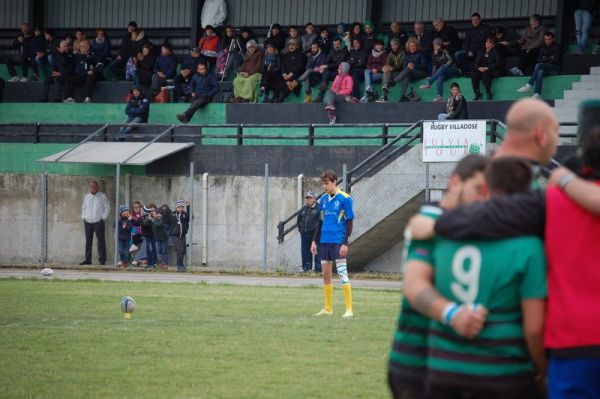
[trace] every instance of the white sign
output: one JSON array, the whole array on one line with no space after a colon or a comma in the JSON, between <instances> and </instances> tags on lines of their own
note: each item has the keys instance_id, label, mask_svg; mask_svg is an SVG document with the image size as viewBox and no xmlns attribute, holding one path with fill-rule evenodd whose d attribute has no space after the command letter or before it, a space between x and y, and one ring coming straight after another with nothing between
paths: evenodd
<instances>
[{"instance_id":1,"label":"white sign","mask_svg":"<svg viewBox=\"0 0 600 399\"><path fill-rule=\"evenodd\" d=\"M485 155L486 135L486 120L444 120L440 121L423 121L423 134L422 157L423 162L458 162L465 156L471 154L480 154Z\"/></svg>"}]
</instances>

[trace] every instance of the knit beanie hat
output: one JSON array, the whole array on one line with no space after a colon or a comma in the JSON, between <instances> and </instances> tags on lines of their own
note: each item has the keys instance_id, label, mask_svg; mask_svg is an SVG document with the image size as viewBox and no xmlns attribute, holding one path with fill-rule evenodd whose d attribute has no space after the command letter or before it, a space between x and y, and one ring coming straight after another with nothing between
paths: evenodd
<instances>
[{"instance_id":1,"label":"knit beanie hat","mask_svg":"<svg viewBox=\"0 0 600 399\"><path fill-rule=\"evenodd\" d=\"M119 215L124 212L129 210L129 208L125 205L120 205L119 208Z\"/></svg>"},{"instance_id":2,"label":"knit beanie hat","mask_svg":"<svg viewBox=\"0 0 600 399\"><path fill-rule=\"evenodd\" d=\"M175 204L175 207L185 207L185 201L183 200L177 200Z\"/></svg>"},{"instance_id":3,"label":"knit beanie hat","mask_svg":"<svg viewBox=\"0 0 600 399\"><path fill-rule=\"evenodd\" d=\"M346 62L343 62L339 65L341 65L343 73L346 74L349 72L350 68L350 64Z\"/></svg>"},{"instance_id":4,"label":"knit beanie hat","mask_svg":"<svg viewBox=\"0 0 600 399\"><path fill-rule=\"evenodd\" d=\"M150 214L151 210L152 209L145 207L147 206L143 206L141 210L142 215L146 215Z\"/></svg>"},{"instance_id":5,"label":"knit beanie hat","mask_svg":"<svg viewBox=\"0 0 600 399\"><path fill-rule=\"evenodd\" d=\"M365 20L364 25L365 29L367 27L369 27L374 30L374 25L372 21L370 20Z\"/></svg>"}]
</instances>

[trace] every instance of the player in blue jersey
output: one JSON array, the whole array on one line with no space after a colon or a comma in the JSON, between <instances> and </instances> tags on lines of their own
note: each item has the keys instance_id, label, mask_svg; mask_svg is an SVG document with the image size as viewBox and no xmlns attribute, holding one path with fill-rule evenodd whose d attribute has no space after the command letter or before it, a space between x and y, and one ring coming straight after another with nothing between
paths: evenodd
<instances>
[{"instance_id":1,"label":"player in blue jersey","mask_svg":"<svg viewBox=\"0 0 600 399\"><path fill-rule=\"evenodd\" d=\"M311 247L311 251L314 256L318 253L321 260L324 285L324 308L315 315L320 316L333 314L332 263L335 261L338 274L342 287L344 295L346 310L343 316L345 318L353 317L351 285L348 277L346 256L348 252L349 238L352 232L354 215L351 196L337 188L337 176L335 172L328 170L320 175L321 185L326 192L319 198L320 219Z\"/></svg>"}]
</instances>

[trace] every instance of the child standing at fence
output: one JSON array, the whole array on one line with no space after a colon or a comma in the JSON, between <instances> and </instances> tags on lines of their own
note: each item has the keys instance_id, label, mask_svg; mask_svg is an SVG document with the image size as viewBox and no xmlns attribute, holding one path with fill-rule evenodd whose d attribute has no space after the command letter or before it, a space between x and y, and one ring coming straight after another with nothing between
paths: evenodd
<instances>
[{"instance_id":1,"label":"child standing at fence","mask_svg":"<svg viewBox=\"0 0 600 399\"><path fill-rule=\"evenodd\" d=\"M163 204L160 208L154 210L153 222L152 226L156 247L157 260L158 264L161 269L167 269L169 264L168 253L169 249L168 245L169 241L169 220L171 212L167 204Z\"/></svg>"},{"instance_id":2,"label":"child standing at fence","mask_svg":"<svg viewBox=\"0 0 600 399\"><path fill-rule=\"evenodd\" d=\"M131 238L131 224L129 210L126 205L120 205L119 210L120 217L118 227L117 225L118 237L118 249L120 261L119 260L118 266L121 268L125 268L128 263L129 253L129 249Z\"/></svg>"},{"instance_id":3,"label":"child standing at fence","mask_svg":"<svg viewBox=\"0 0 600 399\"><path fill-rule=\"evenodd\" d=\"M146 263L145 268L150 269L155 267L157 262L155 242L153 231L153 218L154 210L156 206L153 204L151 204L142 208L143 217L141 225L142 236L144 241L144 245L146 254Z\"/></svg>"},{"instance_id":4,"label":"child standing at fence","mask_svg":"<svg viewBox=\"0 0 600 399\"><path fill-rule=\"evenodd\" d=\"M175 212L172 213L170 217L170 238L176 250L177 262L176 261L177 271L182 272L187 271L183 262L186 248L186 236L189 225L189 201L177 200L175 206Z\"/></svg>"}]
</instances>

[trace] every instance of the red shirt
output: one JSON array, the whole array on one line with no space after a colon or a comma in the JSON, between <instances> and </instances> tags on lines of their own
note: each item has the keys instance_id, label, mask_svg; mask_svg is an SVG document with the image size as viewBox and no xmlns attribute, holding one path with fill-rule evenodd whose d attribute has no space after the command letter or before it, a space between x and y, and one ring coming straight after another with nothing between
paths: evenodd
<instances>
[{"instance_id":1,"label":"red shirt","mask_svg":"<svg viewBox=\"0 0 600 399\"><path fill-rule=\"evenodd\" d=\"M566 349L587 346L600 346L600 217L594 215L577 205L556 187L550 187L547 192L546 228L545 232L546 250L548 261L548 308L546 320L544 343L545 347L551 349ZM595 183L600 185L600 180Z\"/></svg>"}]
</instances>

